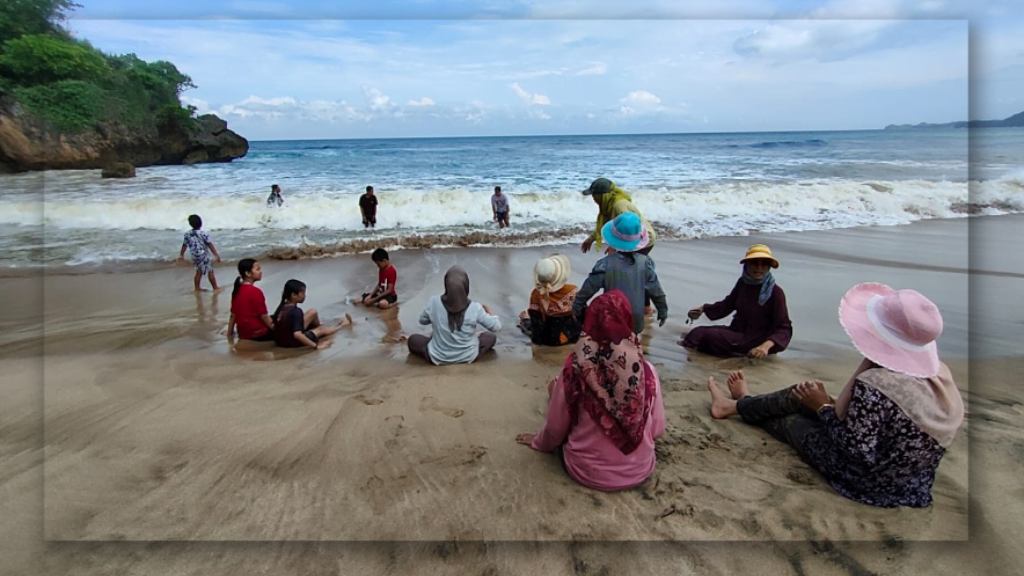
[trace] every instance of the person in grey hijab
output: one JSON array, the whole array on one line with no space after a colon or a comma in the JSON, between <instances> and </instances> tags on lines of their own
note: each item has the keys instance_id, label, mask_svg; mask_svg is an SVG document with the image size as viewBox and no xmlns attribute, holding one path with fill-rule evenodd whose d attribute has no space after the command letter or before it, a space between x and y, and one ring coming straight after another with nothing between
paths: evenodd
<instances>
[{"instance_id":1,"label":"person in grey hijab","mask_svg":"<svg viewBox=\"0 0 1024 576\"><path fill-rule=\"evenodd\" d=\"M501 329L500 321L486 305L469 300L469 276L462 267L455 265L448 270L444 279L445 291L443 295L431 297L419 318L419 324L433 326L433 336L414 334L408 338L408 350L436 365L472 362L485 352L493 348L497 337L492 333ZM480 326L489 331L477 335Z\"/></svg>"}]
</instances>

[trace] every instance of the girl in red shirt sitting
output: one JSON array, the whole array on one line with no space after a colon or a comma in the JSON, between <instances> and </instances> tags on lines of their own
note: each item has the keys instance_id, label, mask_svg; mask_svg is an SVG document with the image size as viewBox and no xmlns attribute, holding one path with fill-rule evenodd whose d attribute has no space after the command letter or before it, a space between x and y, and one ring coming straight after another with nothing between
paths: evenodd
<instances>
[{"instance_id":1,"label":"girl in red shirt sitting","mask_svg":"<svg viewBox=\"0 0 1024 576\"><path fill-rule=\"evenodd\" d=\"M260 341L272 341L274 336L273 330L274 322L268 314L264 292L254 284L263 278L260 264L254 259L246 258L239 261L238 266L239 275L235 281L231 299L231 312L226 332L229 338L233 338L236 325L238 329L238 337L242 339Z\"/></svg>"}]
</instances>

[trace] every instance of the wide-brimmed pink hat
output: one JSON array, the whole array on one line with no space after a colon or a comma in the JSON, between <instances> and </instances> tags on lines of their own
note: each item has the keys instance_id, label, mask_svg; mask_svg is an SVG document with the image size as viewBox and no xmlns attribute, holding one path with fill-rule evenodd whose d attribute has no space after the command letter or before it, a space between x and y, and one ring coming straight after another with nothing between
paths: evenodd
<instances>
[{"instance_id":1,"label":"wide-brimmed pink hat","mask_svg":"<svg viewBox=\"0 0 1024 576\"><path fill-rule=\"evenodd\" d=\"M917 377L928 378L938 374L940 367L935 341L943 331L943 321L938 308L927 298L915 290L896 290L880 283L869 282L856 285L843 296L839 309L839 319L842 326L859 352L868 359L886 368Z\"/></svg>"}]
</instances>

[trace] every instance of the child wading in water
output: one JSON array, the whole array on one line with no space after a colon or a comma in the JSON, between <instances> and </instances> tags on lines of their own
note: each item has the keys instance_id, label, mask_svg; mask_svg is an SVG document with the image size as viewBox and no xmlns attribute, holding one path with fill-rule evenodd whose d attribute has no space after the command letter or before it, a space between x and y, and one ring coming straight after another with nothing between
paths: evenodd
<instances>
[{"instance_id":1,"label":"child wading in water","mask_svg":"<svg viewBox=\"0 0 1024 576\"><path fill-rule=\"evenodd\" d=\"M283 290L281 302L274 314L274 341L277 346L287 348L306 347L317 349L328 347L330 343L321 343L320 339L338 331L341 327L352 323L351 317L346 313L345 319L335 326L328 327L321 324L319 318L318 313L314 308L304 311L297 305L305 302L306 294L306 285L299 280L291 279L286 282Z\"/></svg>"},{"instance_id":2,"label":"child wading in water","mask_svg":"<svg viewBox=\"0 0 1024 576\"><path fill-rule=\"evenodd\" d=\"M185 233L178 260L183 261L186 248L189 250L196 270L194 281L195 292L201 291L200 282L204 273L208 278L214 291L219 290L210 256L211 251L216 258L217 263L221 263L221 258L207 233L201 230L203 220L197 215L193 214L187 218L192 230Z\"/></svg>"}]
</instances>

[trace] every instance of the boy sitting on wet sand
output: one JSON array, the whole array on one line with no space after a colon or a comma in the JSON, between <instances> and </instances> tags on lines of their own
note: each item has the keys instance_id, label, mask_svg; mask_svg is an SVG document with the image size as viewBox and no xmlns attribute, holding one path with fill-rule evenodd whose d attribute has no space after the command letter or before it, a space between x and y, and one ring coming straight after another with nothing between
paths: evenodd
<instances>
[{"instance_id":1,"label":"boy sitting on wet sand","mask_svg":"<svg viewBox=\"0 0 1024 576\"><path fill-rule=\"evenodd\" d=\"M379 280L378 284L372 293L363 294L361 299L362 303L368 306L376 306L381 309L386 309L397 302L397 293L395 287L397 279L397 272L395 268L390 262L388 252L378 247L370 256L379 269Z\"/></svg>"}]
</instances>

